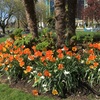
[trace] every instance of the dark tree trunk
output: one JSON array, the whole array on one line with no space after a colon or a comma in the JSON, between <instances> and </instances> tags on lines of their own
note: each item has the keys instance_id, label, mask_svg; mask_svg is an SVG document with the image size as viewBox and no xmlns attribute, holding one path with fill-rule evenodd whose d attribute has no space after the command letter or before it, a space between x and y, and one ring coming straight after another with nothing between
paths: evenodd
<instances>
[{"instance_id":1,"label":"dark tree trunk","mask_svg":"<svg viewBox=\"0 0 100 100\"><path fill-rule=\"evenodd\" d=\"M3 34L6 34L5 27L6 26L3 26L1 27Z\"/></svg>"},{"instance_id":2,"label":"dark tree trunk","mask_svg":"<svg viewBox=\"0 0 100 100\"><path fill-rule=\"evenodd\" d=\"M17 28L20 28L20 22L19 17L18 15L17 22Z\"/></svg>"},{"instance_id":3,"label":"dark tree trunk","mask_svg":"<svg viewBox=\"0 0 100 100\"><path fill-rule=\"evenodd\" d=\"M68 19L67 28L68 30L67 35L69 37L67 37L69 41L74 34L75 36L76 25L75 24L75 20L77 7L77 0L68 0L68 14L67 15Z\"/></svg>"},{"instance_id":4,"label":"dark tree trunk","mask_svg":"<svg viewBox=\"0 0 100 100\"><path fill-rule=\"evenodd\" d=\"M65 0L54 0L55 10L55 26L57 37L57 46L58 48L63 46L63 45L65 42L65 37L66 29L66 25L65 18L66 20L65 7Z\"/></svg>"},{"instance_id":5,"label":"dark tree trunk","mask_svg":"<svg viewBox=\"0 0 100 100\"><path fill-rule=\"evenodd\" d=\"M25 6L26 16L29 28L31 33L32 33L33 37L33 38L38 37L38 33L37 22L36 18L35 5L34 0L23 0L24 6Z\"/></svg>"}]
</instances>

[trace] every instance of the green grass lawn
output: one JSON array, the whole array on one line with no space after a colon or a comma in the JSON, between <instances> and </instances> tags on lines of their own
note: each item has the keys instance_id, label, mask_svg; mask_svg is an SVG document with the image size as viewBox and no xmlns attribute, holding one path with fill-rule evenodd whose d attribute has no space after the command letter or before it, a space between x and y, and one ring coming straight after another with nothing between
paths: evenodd
<instances>
[{"instance_id":1,"label":"green grass lawn","mask_svg":"<svg viewBox=\"0 0 100 100\"><path fill-rule=\"evenodd\" d=\"M5 41L8 37L3 37L1 38L0 39L0 43Z\"/></svg>"},{"instance_id":2,"label":"green grass lawn","mask_svg":"<svg viewBox=\"0 0 100 100\"><path fill-rule=\"evenodd\" d=\"M22 92L22 91L12 88L9 88L9 86L5 84L0 84L0 100L54 100L54 99L44 96L39 96L35 97L30 94Z\"/></svg>"},{"instance_id":3,"label":"green grass lawn","mask_svg":"<svg viewBox=\"0 0 100 100\"><path fill-rule=\"evenodd\" d=\"M57 98L53 99L52 97L43 96L39 96L35 97L32 95L28 93L23 92L17 89L11 88L6 84L0 84L0 100L59 100L61 99ZM61 100L100 100L100 98L95 98L95 96L91 94L90 95L81 97L82 96L78 97L80 96L70 96L72 97L69 96L68 98L62 99Z\"/></svg>"},{"instance_id":4,"label":"green grass lawn","mask_svg":"<svg viewBox=\"0 0 100 100\"><path fill-rule=\"evenodd\" d=\"M79 37L89 35L96 36L94 37L99 36L100 38L100 32L90 32L80 31L76 31L76 35Z\"/></svg>"}]
</instances>

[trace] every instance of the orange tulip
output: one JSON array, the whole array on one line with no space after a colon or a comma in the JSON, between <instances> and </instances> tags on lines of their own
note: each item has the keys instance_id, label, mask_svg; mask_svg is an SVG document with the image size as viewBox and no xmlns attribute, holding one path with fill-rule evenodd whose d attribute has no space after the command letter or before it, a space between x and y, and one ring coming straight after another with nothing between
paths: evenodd
<instances>
[{"instance_id":1,"label":"orange tulip","mask_svg":"<svg viewBox=\"0 0 100 100\"><path fill-rule=\"evenodd\" d=\"M77 51L77 47L75 45L73 48L72 46L72 51L76 52Z\"/></svg>"},{"instance_id":2,"label":"orange tulip","mask_svg":"<svg viewBox=\"0 0 100 100\"><path fill-rule=\"evenodd\" d=\"M50 74L48 70L45 70L44 72L44 76L49 77L51 76L51 72Z\"/></svg>"},{"instance_id":3,"label":"orange tulip","mask_svg":"<svg viewBox=\"0 0 100 100\"><path fill-rule=\"evenodd\" d=\"M31 52L29 48L25 48L23 52L25 54L26 54L30 55L31 53Z\"/></svg>"},{"instance_id":4,"label":"orange tulip","mask_svg":"<svg viewBox=\"0 0 100 100\"><path fill-rule=\"evenodd\" d=\"M59 64L58 66L58 70L62 70L64 68L63 64Z\"/></svg>"},{"instance_id":5,"label":"orange tulip","mask_svg":"<svg viewBox=\"0 0 100 100\"><path fill-rule=\"evenodd\" d=\"M69 50L69 47L68 49L65 45L64 48L64 50L67 51Z\"/></svg>"},{"instance_id":6,"label":"orange tulip","mask_svg":"<svg viewBox=\"0 0 100 100\"><path fill-rule=\"evenodd\" d=\"M42 52L38 51L37 50L34 54L35 57L41 57L42 56Z\"/></svg>"},{"instance_id":7,"label":"orange tulip","mask_svg":"<svg viewBox=\"0 0 100 100\"><path fill-rule=\"evenodd\" d=\"M5 67L4 70L7 71L8 71L8 67Z\"/></svg>"},{"instance_id":8,"label":"orange tulip","mask_svg":"<svg viewBox=\"0 0 100 100\"><path fill-rule=\"evenodd\" d=\"M56 56L61 59L64 57L63 53L61 53Z\"/></svg>"},{"instance_id":9,"label":"orange tulip","mask_svg":"<svg viewBox=\"0 0 100 100\"><path fill-rule=\"evenodd\" d=\"M22 45L21 48L24 49L25 47L25 45Z\"/></svg>"},{"instance_id":10,"label":"orange tulip","mask_svg":"<svg viewBox=\"0 0 100 100\"><path fill-rule=\"evenodd\" d=\"M47 52L46 50L46 55L53 55L53 51L52 50L48 50Z\"/></svg>"},{"instance_id":11,"label":"orange tulip","mask_svg":"<svg viewBox=\"0 0 100 100\"><path fill-rule=\"evenodd\" d=\"M17 61L18 59L18 62L23 62L24 59L20 57L18 57Z\"/></svg>"},{"instance_id":12,"label":"orange tulip","mask_svg":"<svg viewBox=\"0 0 100 100\"><path fill-rule=\"evenodd\" d=\"M1 43L0 46L0 52L3 48L3 45Z\"/></svg>"},{"instance_id":13,"label":"orange tulip","mask_svg":"<svg viewBox=\"0 0 100 100\"><path fill-rule=\"evenodd\" d=\"M67 55L72 56L73 55L71 51L66 52Z\"/></svg>"},{"instance_id":14,"label":"orange tulip","mask_svg":"<svg viewBox=\"0 0 100 100\"><path fill-rule=\"evenodd\" d=\"M32 90L32 92L34 96L38 96L39 95L38 90Z\"/></svg>"},{"instance_id":15,"label":"orange tulip","mask_svg":"<svg viewBox=\"0 0 100 100\"><path fill-rule=\"evenodd\" d=\"M90 42L89 47L93 47L93 44L91 43Z\"/></svg>"},{"instance_id":16,"label":"orange tulip","mask_svg":"<svg viewBox=\"0 0 100 100\"><path fill-rule=\"evenodd\" d=\"M41 72L37 72L39 73L36 75L41 76L42 76L42 73Z\"/></svg>"},{"instance_id":17,"label":"orange tulip","mask_svg":"<svg viewBox=\"0 0 100 100\"><path fill-rule=\"evenodd\" d=\"M10 55L9 60L11 63L14 59L14 56L12 55Z\"/></svg>"},{"instance_id":18,"label":"orange tulip","mask_svg":"<svg viewBox=\"0 0 100 100\"><path fill-rule=\"evenodd\" d=\"M34 60L34 56L33 55L29 55L28 58L30 60Z\"/></svg>"},{"instance_id":19,"label":"orange tulip","mask_svg":"<svg viewBox=\"0 0 100 100\"><path fill-rule=\"evenodd\" d=\"M96 67L100 64L96 62L95 62L93 63L94 67Z\"/></svg>"},{"instance_id":20,"label":"orange tulip","mask_svg":"<svg viewBox=\"0 0 100 100\"><path fill-rule=\"evenodd\" d=\"M35 53L36 49L36 46L32 46L32 48L34 51Z\"/></svg>"},{"instance_id":21,"label":"orange tulip","mask_svg":"<svg viewBox=\"0 0 100 100\"><path fill-rule=\"evenodd\" d=\"M94 54L94 53L93 49L91 49L87 52L90 54Z\"/></svg>"},{"instance_id":22,"label":"orange tulip","mask_svg":"<svg viewBox=\"0 0 100 100\"><path fill-rule=\"evenodd\" d=\"M31 66L27 66L26 68L26 72L31 72L32 68Z\"/></svg>"},{"instance_id":23,"label":"orange tulip","mask_svg":"<svg viewBox=\"0 0 100 100\"><path fill-rule=\"evenodd\" d=\"M4 58L3 60L3 57L0 57L0 62L3 62Z\"/></svg>"},{"instance_id":24,"label":"orange tulip","mask_svg":"<svg viewBox=\"0 0 100 100\"><path fill-rule=\"evenodd\" d=\"M94 55L90 54L88 58L88 60L95 60L96 58L97 57L93 54Z\"/></svg>"},{"instance_id":25,"label":"orange tulip","mask_svg":"<svg viewBox=\"0 0 100 100\"><path fill-rule=\"evenodd\" d=\"M41 62L44 62L46 58L43 56L40 58Z\"/></svg>"},{"instance_id":26,"label":"orange tulip","mask_svg":"<svg viewBox=\"0 0 100 100\"><path fill-rule=\"evenodd\" d=\"M63 50L59 49L58 48L57 53L62 53L62 51Z\"/></svg>"},{"instance_id":27,"label":"orange tulip","mask_svg":"<svg viewBox=\"0 0 100 100\"><path fill-rule=\"evenodd\" d=\"M25 61L24 63L23 61L19 63L20 67L23 67L25 65Z\"/></svg>"},{"instance_id":28,"label":"orange tulip","mask_svg":"<svg viewBox=\"0 0 100 100\"><path fill-rule=\"evenodd\" d=\"M78 55L75 56L79 61L81 57L79 53Z\"/></svg>"}]
</instances>

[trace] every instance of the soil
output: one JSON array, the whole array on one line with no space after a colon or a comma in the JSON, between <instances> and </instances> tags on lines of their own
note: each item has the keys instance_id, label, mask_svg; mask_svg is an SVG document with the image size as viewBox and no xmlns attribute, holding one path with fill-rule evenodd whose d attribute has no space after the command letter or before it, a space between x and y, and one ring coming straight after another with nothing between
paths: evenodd
<instances>
[{"instance_id":1,"label":"soil","mask_svg":"<svg viewBox=\"0 0 100 100\"><path fill-rule=\"evenodd\" d=\"M12 88L15 88L25 92L28 93L32 94L32 90L34 89L32 86L33 82L28 83L24 80L20 80L16 83L17 82L13 81L10 83L6 76L2 76L1 78L0 76L0 83L5 83L9 85L11 89ZM78 93L70 95L65 98L57 97L59 96L54 96L51 94L50 93L42 94L41 95L50 97L55 99L56 100L91 100L91 98L95 98L95 100L100 100L100 97L97 96L89 93L89 91L87 94L83 94L80 90ZM87 96L91 95L91 97L90 98Z\"/></svg>"}]
</instances>

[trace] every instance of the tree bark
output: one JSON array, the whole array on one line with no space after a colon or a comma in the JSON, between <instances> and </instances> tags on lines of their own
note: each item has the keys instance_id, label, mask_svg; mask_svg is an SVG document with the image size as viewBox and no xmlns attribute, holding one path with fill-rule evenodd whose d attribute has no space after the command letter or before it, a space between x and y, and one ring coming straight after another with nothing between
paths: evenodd
<instances>
[{"instance_id":1,"label":"tree bark","mask_svg":"<svg viewBox=\"0 0 100 100\"><path fill-rule=\"evenodd\" d=\"M66 20L65 7L65 0L54 0L55 10L55 26L57 37L57 46L58 48L63 46L65 42L65 37L66 29L66 25L65 18Z\"/></svg>"},{"instance_id":2,"label":"tree bark","mask_svg":"<svg viewBox=\"0 0 100 100\"><path fill-rule=\"evenodd\" d=\"M6 34L5 27L7 26L0 26L2 30L3 34Z\"/></svg>"},{"instance_id":3,"label":"tree bark","mask_svg":"<svg viewBox=\"0 0 100 100\"><path fill-rule=\"evenodd\" d=\"M3 34L6 34L5 29L5 27L2 27Z\"/></svg>"},{"instance_id":4,"label":"tree bark","mask_svg":"<svg viewBox=\"0 0 100 100\"><path fill-rule=\"evenodd\" d=\"M75 36L76 25L75 24L75 20L77 7L77 0L68 0L68 14L67 15L68 19L67 28L68 30L67 35L69 37L67 37L69 41L74 34Z\"/></svg>"},{"instance_id":5,"label":"tree bark","mask_svg":"<svg viewBox=\"0 0 100 100\"><path fill-rule=\"evenodd\" d=\"M26 15L27 20L30 31L32 33L33 37L33 38L38 37L38 33L37 22L36 18L35 5L34 0L23 0L23 3L25 7Z\"/></svg>"}]
</instances>

